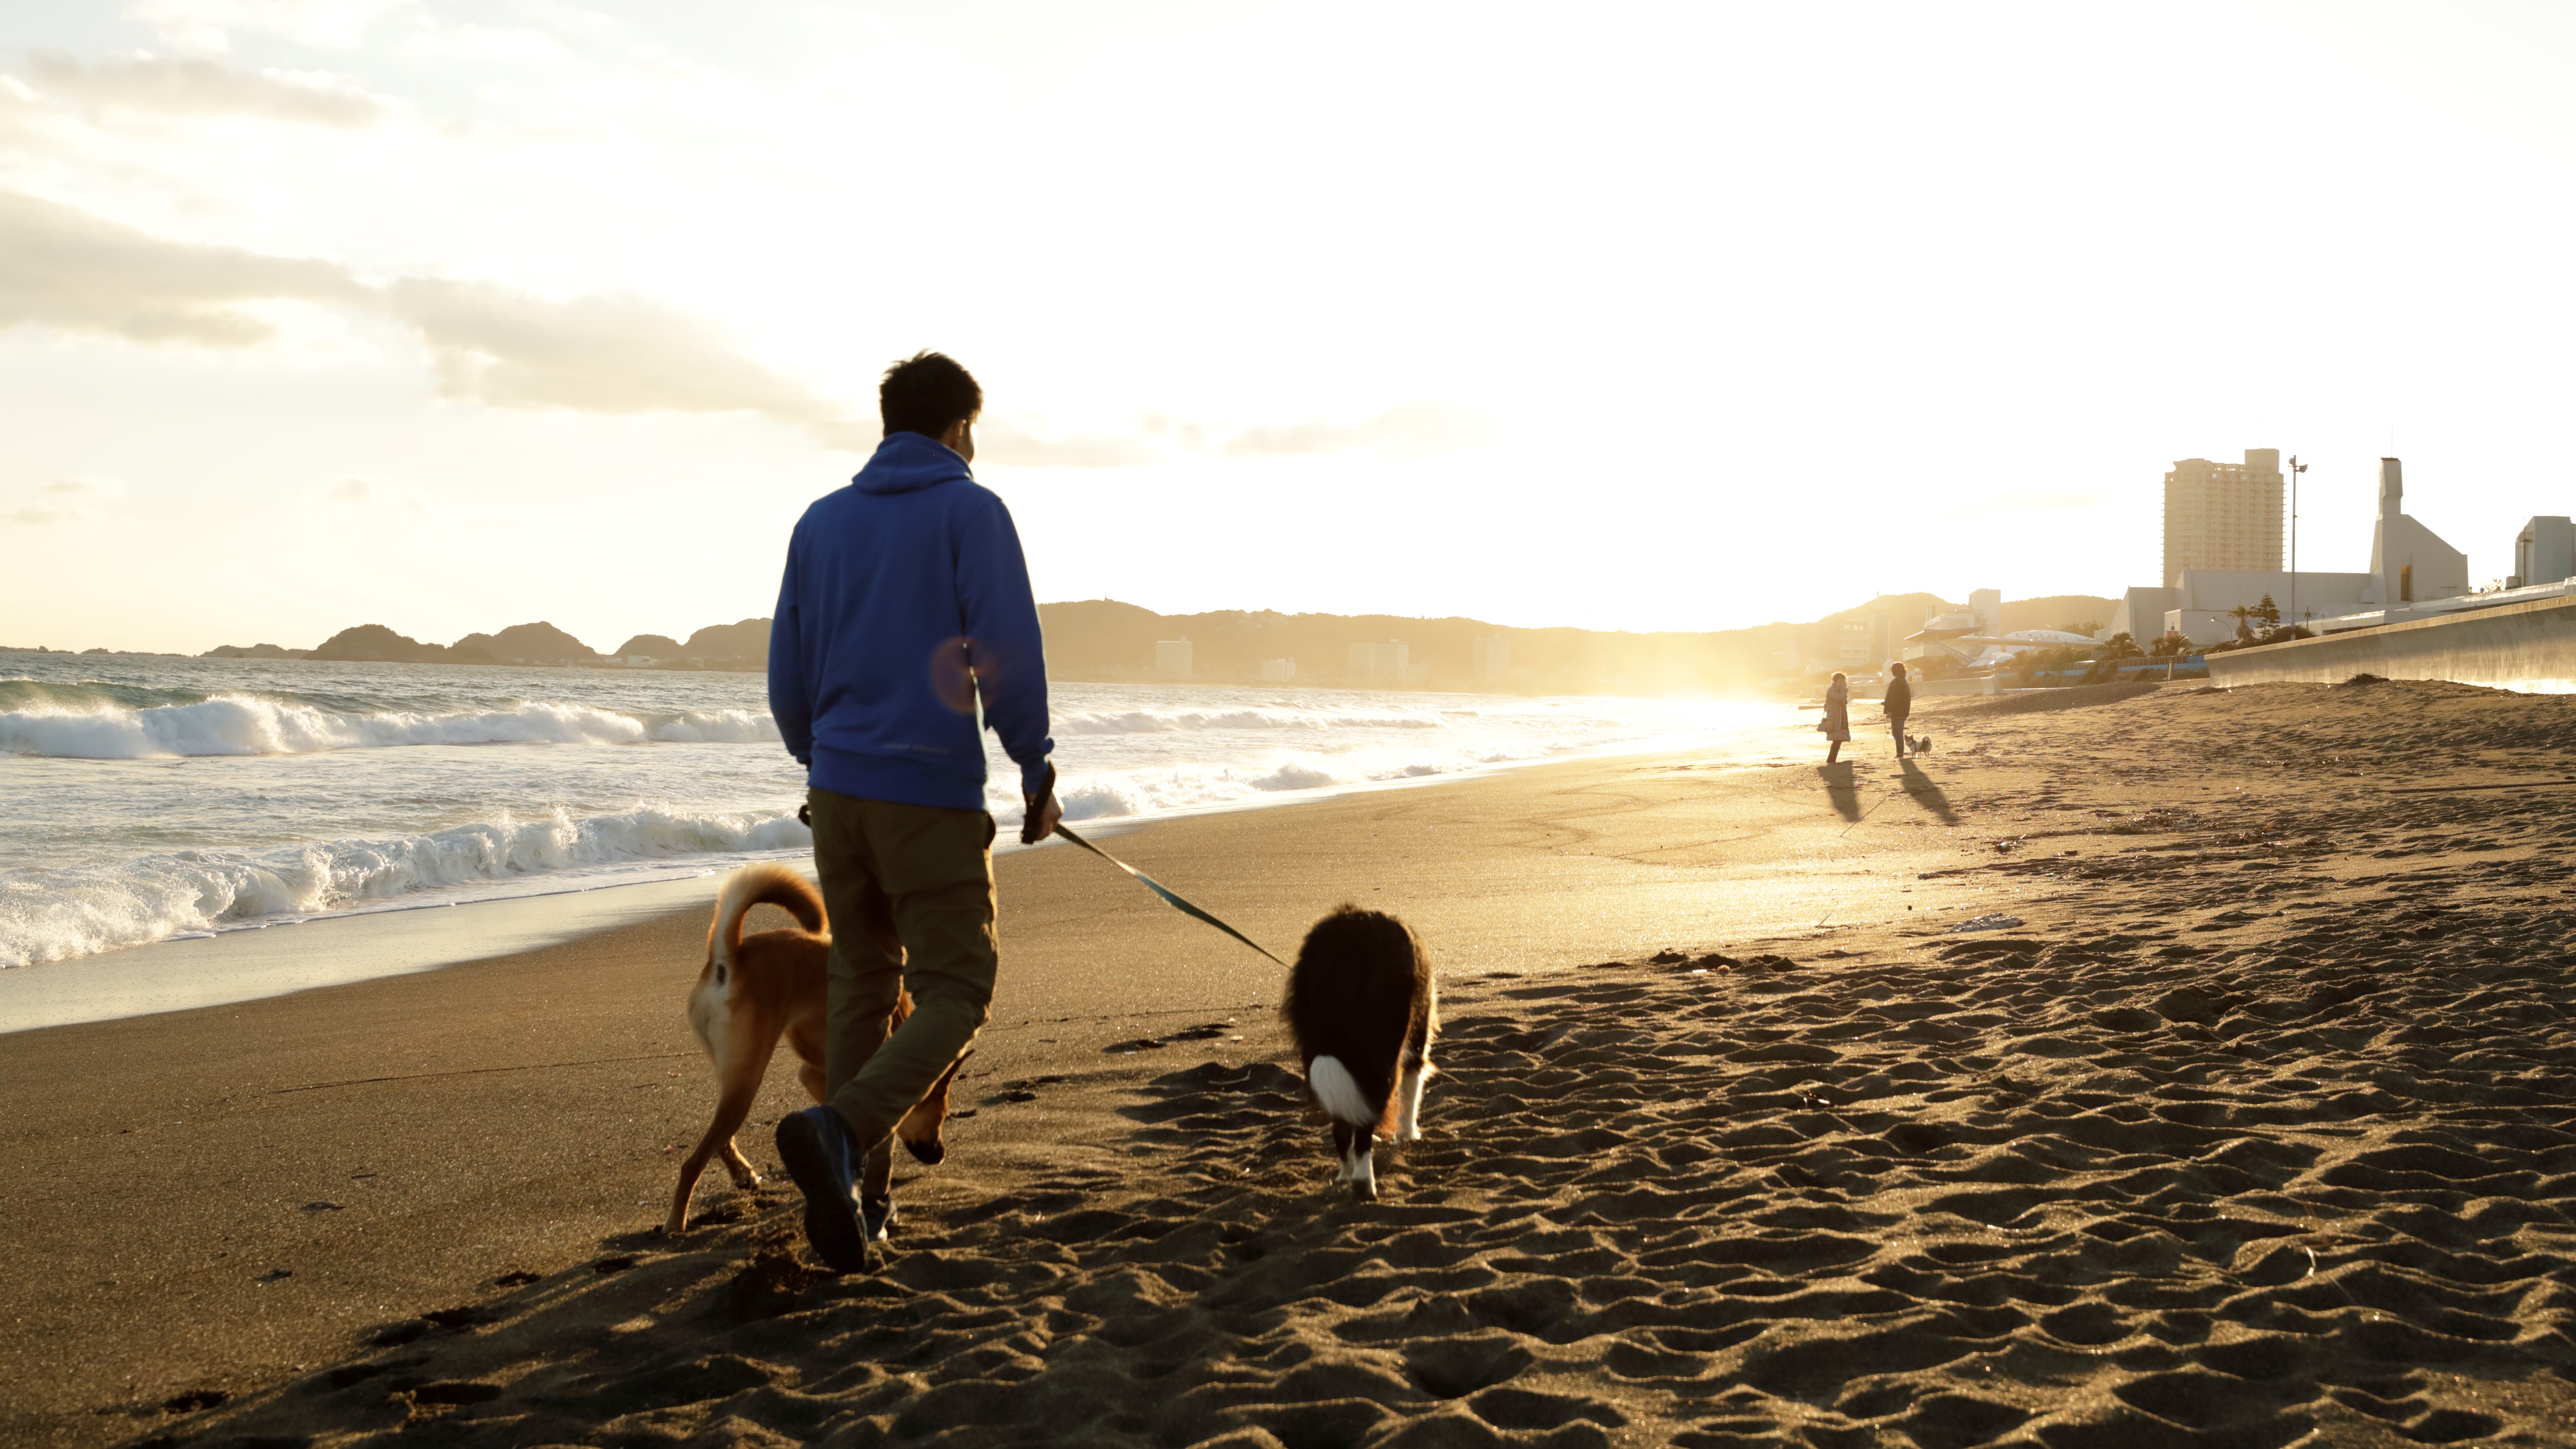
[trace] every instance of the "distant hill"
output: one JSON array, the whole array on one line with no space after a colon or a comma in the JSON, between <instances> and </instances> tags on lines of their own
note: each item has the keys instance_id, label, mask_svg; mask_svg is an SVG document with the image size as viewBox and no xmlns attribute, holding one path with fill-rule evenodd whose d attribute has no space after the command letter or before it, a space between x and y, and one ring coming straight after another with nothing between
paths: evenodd
<instances>
[{"instance_id":1,"label":"distant hill","mask_svg":"<svg viewBox=\"0 0 2576 1449\"><path fill-rule=\"evenodd\" d=\"M1840 644L1840 623L1884 611L1894 640L1917 632L1932 616L1963 607L1925 592L1881 597L1810 623L1779 622L1729 631L1643 633L1501 626L1470 619L1226 611L1171 617L1111 599L1041 604L1050 675L1068 679L1154 679L1155 642L1187 638L1192 646L1192 676L1203 680L1257 679L1263 660L1292 659L1303 682L1343 682L1353 644L1399 640L1408 647L1408 664L1427 665L1431 688L1509 687L1571 693L1610 690L1726 692L1755 687L1765 678L1794 673L1798 662L1830 659ZM2051 628L2109 619L2112 601L2088 596L2063 596L2005 603L2005 628ZM1508 673L1500 679L1477 676L1475 640L1498 639L1507 652Z\"/></svg>"},{"instance_id":2,"label":"distant hill","mask_svg":"<svg viewBox=\"0 0 2576 1449\"><path fill-rule=\"evenodd\" d=\"M577 639L547 622L513 625L492 635L470 634L452 646L459 651L478 647L496 663L554 665L592 661L601 656Z\"/></svg>"},{"instance_id":3,"label":"distant hill","mask_svg":"<svg viewBox=\"0 0 2576 1449\"><path fill-rule=\"evenodd\" d=\"M1301 682L1343 683L1353 644L1401 641L1434 689L1513 688L1550 691L1737 691L1835 654L1843 622L1885 612L1894 639L1913 634L1932 616L1963 607L1927 593L1884 596L1816 621L1773 623L1729 631L1640 633L1562 628L1514 628L1471 619L1230 611L1171 616L1108 599L1040 604L1051 677L1073 680L1152 679L1157 641L1191 641L1193 679L1256 681L1266 660L1293 659ZM548 622L467 635L449 647L421 642L374 623L344 630L309 652L267 644L221 647L202 657L551 665L603 662L601 655ZM633 635L613 655L668 661L669 667L741 671L765 670L772 620L753 618L698 629L683 642L658 634ZM2005 629L2098 627L2111 616L2114 601L2090 595L2006 601ZM1503 676L1477 675L1477 639L1500 640L1508 660Z\"/></svg>"},{"instance_id":4,"label":"distant hill","mask_svg":"<svg viewBox=\"0 0 2576 1449\"><path fill-rule=\"evenodd\" d=\"M2030 629L2059 629L2089 633L2107 626L2117 602L2111 599L2077 595L2073 596L2053 596L2024 600L2007 600L2003 607L2005 632Z\"/></svg>"},{"instance_id":5,"label":"distant hill","mask_svg":"<svg viewBox=\"0 0 2576 1449\"><path fill-rule=\"evenodd\" d=\"M422 643L382 625L368 624L346 629L331 637L304 657L327 662L387 662L410 663L449 662L492 662L489 654L477 648L470 651Z\"/></svg>"},{"instance_id":6,"label":"distant hill","mask_svg":"<svg viewBox=\"0 0 2576 1449\"><path fill-rule=\"evenodd\" d=\"M763 617L742 620L732 625L714 625L696 630L678 650L681 657L698 661L711 666L729 663L754 664L766 669L772 620Z\"/></svg>"}]
</instances>

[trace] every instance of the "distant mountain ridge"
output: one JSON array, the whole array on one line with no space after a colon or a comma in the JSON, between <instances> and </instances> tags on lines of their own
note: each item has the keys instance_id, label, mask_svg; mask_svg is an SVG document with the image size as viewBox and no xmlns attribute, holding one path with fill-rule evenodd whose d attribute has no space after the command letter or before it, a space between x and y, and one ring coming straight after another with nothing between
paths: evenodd
<instances>
[{"instance_id":1,"label":"distant mountain ridge","mask_svg":"<svg viewBox=\"0 0 2576 1449\"><path fill-rule=\"evenodd\" d=\"M298 650L265 643L250 646L220 645L199 658L265 659L300 658L326 662L447 663L550 666L610 663L611 659L547 621L511 625L495 633L471 633L449 645L425 643L380 624L363 624L339 631L314 649ZM726 669L765 669L770 620L757 618L699 628L684 645L661 635L636 635L612 657L616 660L645 660L662 667Z\"/></svg>"},{"instance_id":2,"label":"distant mountain ridge","mask_svg":"<svg viewBox=\"0 0 2576 1449\"><path fill-rule=\"evenodd\" d=\"M1050 676L1078 680L1156 679L1156 642L1189 640L1192 679L1257 681L1264 660L1293 660L1299 682L1349 682L1352 645L1401 642L1410 666L1428 666L1425 684L1437 689L1512 688L1558 693L1609 691L1727 692L1757 687L1764 679L1796 672L1793 661L1831 660L1839 647L1842 623L1886 613L1892 642L1919 631L1931 617L1965 607L1924 592L1882 597L1811 623L1780 622L1727 631L1646 633L1504 626L1471 619L1230 611L1170 616L1107 599L1040 605ZM2091 596L2056 596L2004 603L2006 630L2086 624L2096 627L2111 615L2112 601ZM1502 674L1478 671L1477 639L1499 641L1508 662Z\"/></svg>"},{"instance_id":3,"label":"distant mountain ridge","mask_svg":"<svg viewBox=\"0 0 2576 1449\"><path fill-rule=\"evenodd\" d=\"M1798 662L1830 659L1840 643L1842 623L1884 613L1894 640L1919 631L1930 617L1964 607L1925 592L1881 597L1810 623L1779 622L1728 631L1642 633L1496 625L1473 619L1230 611L1171 616L1109 599L1040 604L1050 677L1069 680L1156 679L1156 643L1189 639L1192 680L1255 682L1267 661L1294 660L1299 683L1345 683L1353 645L1402 642L1411 666L1428 666L1416 682L1443 689L1502 687L1569 693L1627 690L1723 692L1756 686L1765 678L1794 672ZM466 636L450 645L423 643L376 623L343 630L310 651L269 645L223 646L201 657L555 666L584 664L759 672L766 668L771 619L752 618L697 629L683 643L664 635L638 634L608 657L542 620ZM2004 629L2098 627L2113 611L2110 599L2073 595L2005 602ZM1502 673L1479 670L1478 640L1499 641L1507 661Z\"/></svg>"}]
</instances>

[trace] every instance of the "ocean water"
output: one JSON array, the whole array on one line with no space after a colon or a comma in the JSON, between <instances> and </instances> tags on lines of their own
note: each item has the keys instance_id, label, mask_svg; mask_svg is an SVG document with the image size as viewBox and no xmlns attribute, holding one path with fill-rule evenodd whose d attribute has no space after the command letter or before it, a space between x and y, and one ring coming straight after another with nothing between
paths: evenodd
<instances>
[{"instance_id":1,"label":"ocean water","mask_svg":"<svg viewBox=\"0 0 2576 1449\"><path fill-rule=\"evenodd\" d=\"M401 910L702 875L754 859L801 856L811 839L795 817L803 772L781 747L761 675L0 654L0 969L63 961L157 941L271 927L360 912ZM1701 741L1780 714L1777 705L1180 685L1059 683L1051 687L1060 797L1074 822L1246 807L1584 754ZM1016 772L994 748L990 808L1006 823L1019 817Z\"/></svg>"}]
</instances>

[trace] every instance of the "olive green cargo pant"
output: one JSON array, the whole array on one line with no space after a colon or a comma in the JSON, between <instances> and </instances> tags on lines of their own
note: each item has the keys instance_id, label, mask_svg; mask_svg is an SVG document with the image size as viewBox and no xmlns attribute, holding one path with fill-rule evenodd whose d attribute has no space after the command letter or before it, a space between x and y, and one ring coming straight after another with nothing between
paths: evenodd
<instances>
[{"instance_id":1,"label":"olive green cargo pant","mask_svg":"<svg viewBox=\"0 0 2576 1449\"><path fill-rule=\"evenodd\" d=\"M996 899L989 862L996 824L988 813L868 800L810 788L808 800L818 877L830 921L825 1078L827 1098L867 1154L861 1196L884 1197L888 1191L891 1131L947 1069L965 1054L988 1015L997 969ZM904 989L913 997L913 1012L900 1029L888 1034L887 1019Z\"/></svg>"}]
</instances>

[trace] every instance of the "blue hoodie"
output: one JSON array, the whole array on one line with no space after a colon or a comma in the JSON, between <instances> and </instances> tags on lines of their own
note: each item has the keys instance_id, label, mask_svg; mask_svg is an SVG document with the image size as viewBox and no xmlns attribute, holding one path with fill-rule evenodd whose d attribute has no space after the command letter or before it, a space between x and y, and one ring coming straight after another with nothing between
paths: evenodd
<instances>
[{"instance_id":1,"label":"blue hoodie","mask_svg":"<svg viewBox=\"0 0 2576 1449\"><path fill-rule=\"evenodd\" d=\"M771 636L768 681L771 709L790 753L807 766L812 787L860 798L956 809L985 809L986 760L977 732L976 703L1021 771L1024 795L1045 786L1049 751L1047 690L1039 620L1015 527L1001 499L977 483L959 454L920 433L889 434L851 484L812 503L793 531Z\"/></svg>"}]
</instances>

